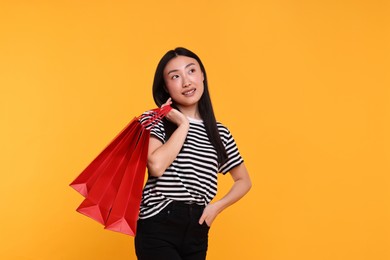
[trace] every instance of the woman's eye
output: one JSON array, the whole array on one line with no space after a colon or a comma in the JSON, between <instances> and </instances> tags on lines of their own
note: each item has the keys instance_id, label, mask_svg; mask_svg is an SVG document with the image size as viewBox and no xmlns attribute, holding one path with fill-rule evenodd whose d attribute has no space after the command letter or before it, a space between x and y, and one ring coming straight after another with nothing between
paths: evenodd
<instances>
[{"instance_id":1,"label":"woman's eye","mask_svg":"<svg viewBox=\"0 0 390 260\"><path fill-rule=\"evenodd\" d=\"M195 69L190 69L189 73L191 74L195 72Z\"/></svg>"},{"instance_id":2,"label":"woman's eye","mask_svg":"<svg viewBox=\"0 0 390 260\"><path fill-rule=\"evenodd\" d=\"M178 78L178 75L174 75L170 78L174 79Z\"/></svg>"}]
</instances>

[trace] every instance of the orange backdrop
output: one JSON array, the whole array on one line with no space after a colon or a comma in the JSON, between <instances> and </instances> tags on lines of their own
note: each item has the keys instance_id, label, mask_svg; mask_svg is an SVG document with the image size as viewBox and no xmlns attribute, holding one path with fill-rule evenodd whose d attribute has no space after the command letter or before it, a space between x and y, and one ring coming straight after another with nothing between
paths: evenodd
<instances>
[{"instance_id":1,"label":"orange backdrop","mask_svg":"<svg viewBox=\"0 0 390 260\"><path fill-rule=\"evenodd\" d=\"M133 117L154 106L151 93L153 74L158 61L167 50L179 46L185 46L200 55L208 71L210 89L218 119L229 127L235 137L253 180L253 187L248 196L221 214L211 229L208 259L317 260L381 260L390 259L390 89L390 41L390 6L388 1L339 0L217 1L186 1L30 0L0 2L0 61L1 165L0 197L1 203L0 259L18 259L134 259L133 238L105 230L97 223L74 211L83 198L67 186L84 168ZM220 177L219 197L233 184L229 176Z\"/></svg>"}]
</instances>

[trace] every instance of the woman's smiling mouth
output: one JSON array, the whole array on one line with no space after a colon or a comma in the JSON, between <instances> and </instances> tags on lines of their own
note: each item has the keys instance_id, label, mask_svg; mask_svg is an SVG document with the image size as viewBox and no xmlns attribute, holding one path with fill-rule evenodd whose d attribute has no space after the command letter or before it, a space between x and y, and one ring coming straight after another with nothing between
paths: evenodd
<instances>
[{"instance_id":1,"label":"woman's smiling mouth","mask_svg":"<svg viewBox=\"0 0 390 260\"><path fill-rule=\"evenodd\" d=\"M195 93L196 89L195 88L188 91L181 93L185 96L191 96Z\"/></svg>"}]
</instances>

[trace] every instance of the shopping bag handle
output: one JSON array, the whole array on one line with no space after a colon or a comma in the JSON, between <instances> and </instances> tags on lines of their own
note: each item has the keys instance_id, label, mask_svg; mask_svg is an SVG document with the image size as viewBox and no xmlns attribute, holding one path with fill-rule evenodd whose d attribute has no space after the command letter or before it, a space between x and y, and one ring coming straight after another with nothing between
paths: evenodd
<instances>
[{"instance_id":1,"label":"shopping bag handle","mask_svg":"<svg viewBox=\"0 0 390 260\"><path fill-rule=\"evenodd\" d=\"M151 117L146 120L143 124L145 126L149 129L153 128L159 122L172 110L172 107L169 105L165 105L164 107L152 109Z\"/></svg>"}]
</instances>

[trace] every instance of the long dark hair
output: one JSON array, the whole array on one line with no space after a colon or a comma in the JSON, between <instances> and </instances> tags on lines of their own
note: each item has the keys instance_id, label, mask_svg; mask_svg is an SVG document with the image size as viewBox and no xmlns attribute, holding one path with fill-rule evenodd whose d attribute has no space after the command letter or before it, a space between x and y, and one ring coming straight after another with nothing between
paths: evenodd
<instances>
[{"instance_id":1,"label":"long dark hair","mask_svg":"<svg viewBox=\"0 0 390 260\"><path fill-rule=\"evenodd\" d=\"M156 69L153 85L153 97L156 104L159 107L166 102L169 97L170 97L165 88L165 84L163 72L165 67L170 60L178 56L186 56L195 59L199 64L204 76L204 91L198 103L198 107L200 115L204 122L207 134L211 143L216 150L219 162L222 164L227 160L227 153L220 137L208 89L207 77L205 69L199 57L195 53L185 48L179 47L175 49L168 51L161 59ZM164 120L164 124L167 138L168 139L176 128L176 125L167 120ZM176 108L173 102L172 107Z\"/></svg>"}]
</instances>

